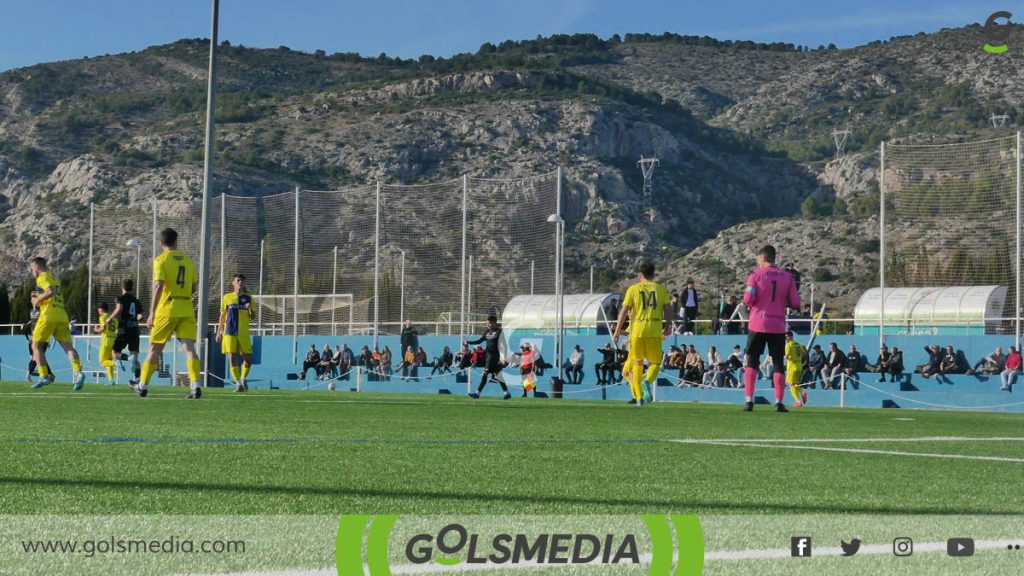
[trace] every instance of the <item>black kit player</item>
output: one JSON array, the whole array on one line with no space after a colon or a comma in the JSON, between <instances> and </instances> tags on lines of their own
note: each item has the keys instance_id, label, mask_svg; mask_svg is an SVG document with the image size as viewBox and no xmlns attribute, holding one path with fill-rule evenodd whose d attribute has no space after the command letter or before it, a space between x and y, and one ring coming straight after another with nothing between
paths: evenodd
<instances>
[{"instance_id":1,"label":"black kit player","mask_svg":"<svg viewBox=\"0 0 1024 576\"><path fill-rule=\"evenodd\" d=\"M141 366L139 361L140 347L140 322L144 317L142 310L142 304L134 294L134 283L132 279L125 279L122 283L121 295L115 300L116 304L108 319L108 323L116 318L119 322L118 331L114 343L114 352L122 360L130 359L134 375L133 384L140 379ZM131 356L122 354L126 346Z\"/></svg>"},{"instance_id":2,"label":"black kit player","mask_svg":"<svg viewBox=\"0 0 1024 576\"><path fill-rule=\"evenodd\" d=\"M31 383L37 365L35 358L32 337L39 314L39 310L34 307L31 308L29 320L22 325L21 330L27 341L30 360L29 361L26 381Z\"/></svg>"},{"instance_id":3,"label":"black kit player","mask_svg":"<svg viewBox=\"0 0 1024 576\"><path fill-rule=\"evenodd\" d=\"M488 315L486 329L480 338L471 341L467 340L464 344L471 345L477 345L485 342L485 363L484 372L476 392L469 395L473 398L479 398L482 391L490 378L498 382L502 389L506 400L511 397L502 373L504 365L501 358L500 349L500 344L502 333L502 329L498 324L496 315Z\"/></svg>"}]
</instances>

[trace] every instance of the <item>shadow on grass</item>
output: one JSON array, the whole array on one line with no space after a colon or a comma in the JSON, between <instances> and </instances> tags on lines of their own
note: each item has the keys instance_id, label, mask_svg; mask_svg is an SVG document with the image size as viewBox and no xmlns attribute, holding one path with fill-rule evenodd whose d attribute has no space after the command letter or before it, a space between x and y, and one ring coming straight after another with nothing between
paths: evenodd
<instances>
[{"instance_id":1,"label":"shadow on grass","mask_svg":"<svg viewBox=\"0 0 1024 576\"><path fill-rule=\"evenodd\" d=\"M649 513L663 511L671 513L687 512L704 514L715 513L723 514L766 513L916 515L921 514L952 515L985 515L998 516L1019 514L1019 511L996 511L989 509L947 506L869 506L861 505L833 506L792 503L765 503L717 502L690 497L639 499L627 498L609 499L590 496L475 493L462 491L450 492L411 489L407 490L366 488L281 486L197 483L166 481L101 480L95 479L57 479L18 477L0 477L0 484L21 487L38 487L135 490L176 490L185 493L198 490L204 492L273 495L289 497L318 496L344 498L386 498L398 501L426 501L489 504L498 503L519 505L532 504L559 506L593 506L599 510L620 509L624 511ZM396 505L387 511L392 512L401 507Z\"/></svg>"}]
</instances>

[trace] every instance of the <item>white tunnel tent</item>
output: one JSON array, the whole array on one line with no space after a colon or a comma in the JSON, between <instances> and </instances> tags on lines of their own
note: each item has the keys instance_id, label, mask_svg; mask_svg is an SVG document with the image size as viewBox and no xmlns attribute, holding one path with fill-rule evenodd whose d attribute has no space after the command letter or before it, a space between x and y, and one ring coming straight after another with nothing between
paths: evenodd
<instances>
[{"instance_id":1,"label":"white tunnel tent","mask_svg":"<svg viewBox=\"0 0 1024 576\"><path fill-rule=\"evenodd\" d=\"M909 288L886 288L883 321L886 334L992 334L1001 333L1008 290L1007 286L985 286L931 287ZM863 293L854 310L855 327L858 334L878 334L880 317L882 289L873 288Z\"/></svg>"},{"instance_id":2,"label":"white tunnel tent","mask_svg":"<svg viewBox=\"0 0 1024 576\"><path fill-rule=\"evenodd\" d=\"M602 293L598 294L564 294L564 326L567 333L574 334L592 334L607 333L615 319L606 317L605 311L614 299L621 303L622 295L618 293ZM507 331L527 331L552 333L558 328L557 315L557 297L553 295L523 295L512 298L505 307L502 316L502 326Z\"/></svg>"}]
</instances>

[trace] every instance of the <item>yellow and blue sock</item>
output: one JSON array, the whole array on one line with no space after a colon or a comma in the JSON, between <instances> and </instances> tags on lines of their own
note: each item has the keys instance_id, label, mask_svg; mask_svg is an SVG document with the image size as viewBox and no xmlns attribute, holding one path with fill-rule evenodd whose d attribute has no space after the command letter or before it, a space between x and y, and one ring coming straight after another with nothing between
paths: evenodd
<instances>
[{"instance_id":1,"label":"yellow and blue sock","mask_svg":"<svg viewBox=\"0 0 1024 576\"><path fill-rule=\"evenodd\" d=\"M197 358L187 360L187 365L191 383L193 388L200 386L201 380L201 375L200 360Z\"/></svg>"}]
</instances>

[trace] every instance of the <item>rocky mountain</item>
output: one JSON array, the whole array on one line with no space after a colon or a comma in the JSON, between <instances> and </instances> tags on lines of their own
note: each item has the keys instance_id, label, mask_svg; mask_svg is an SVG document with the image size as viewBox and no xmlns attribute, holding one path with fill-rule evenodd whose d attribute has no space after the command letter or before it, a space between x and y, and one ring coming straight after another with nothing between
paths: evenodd
<instances>
[{"instance_id":1,"label":"rocky mountain","mask_svg":"<svg viewBox=\"0 0 1024 576\"><path fill-rule=\"evenodd\" d=\"M1022 78L1012 58L997 59L979 49L977 26L839 50L723 41L700 37L632 35L602 39L587 34L483 45L477 53L441 59L425 55L417 60L221 45L216 186L231 194L259 196L302 187L322 190L368 182L424 183L465 174L513 178L564 167L568 247L566 269L572 290L586 286L588 267L596 267L598 287L615 288L640 257L656 257L671 269L673 283L693 274L712 284L704 265L719 255L735 276L748 265L750 247L771 237L790 247L813 247L831 262L821 289L844 308L869 278L871 217L877 210L877 143L889 138L944 140L992 135L986 119L991 112L1019 114ZM119 208L151 199L191 199L201 190L206 44L200 40L185 40L132 53L33 66L0 74L0 282L15 285L25 277L22 263L30 254L46 253L64 268L84 259L88 204ZM655 218L641 210L639 156L656 154L662 159L654 178ZM831 129L850 128L849 155L832 161ZM847 243L861 243L865 251L850 256ZM1011 39L1024 46L1024 32L1017 28Z\"/></svg>"}]
</instances>

